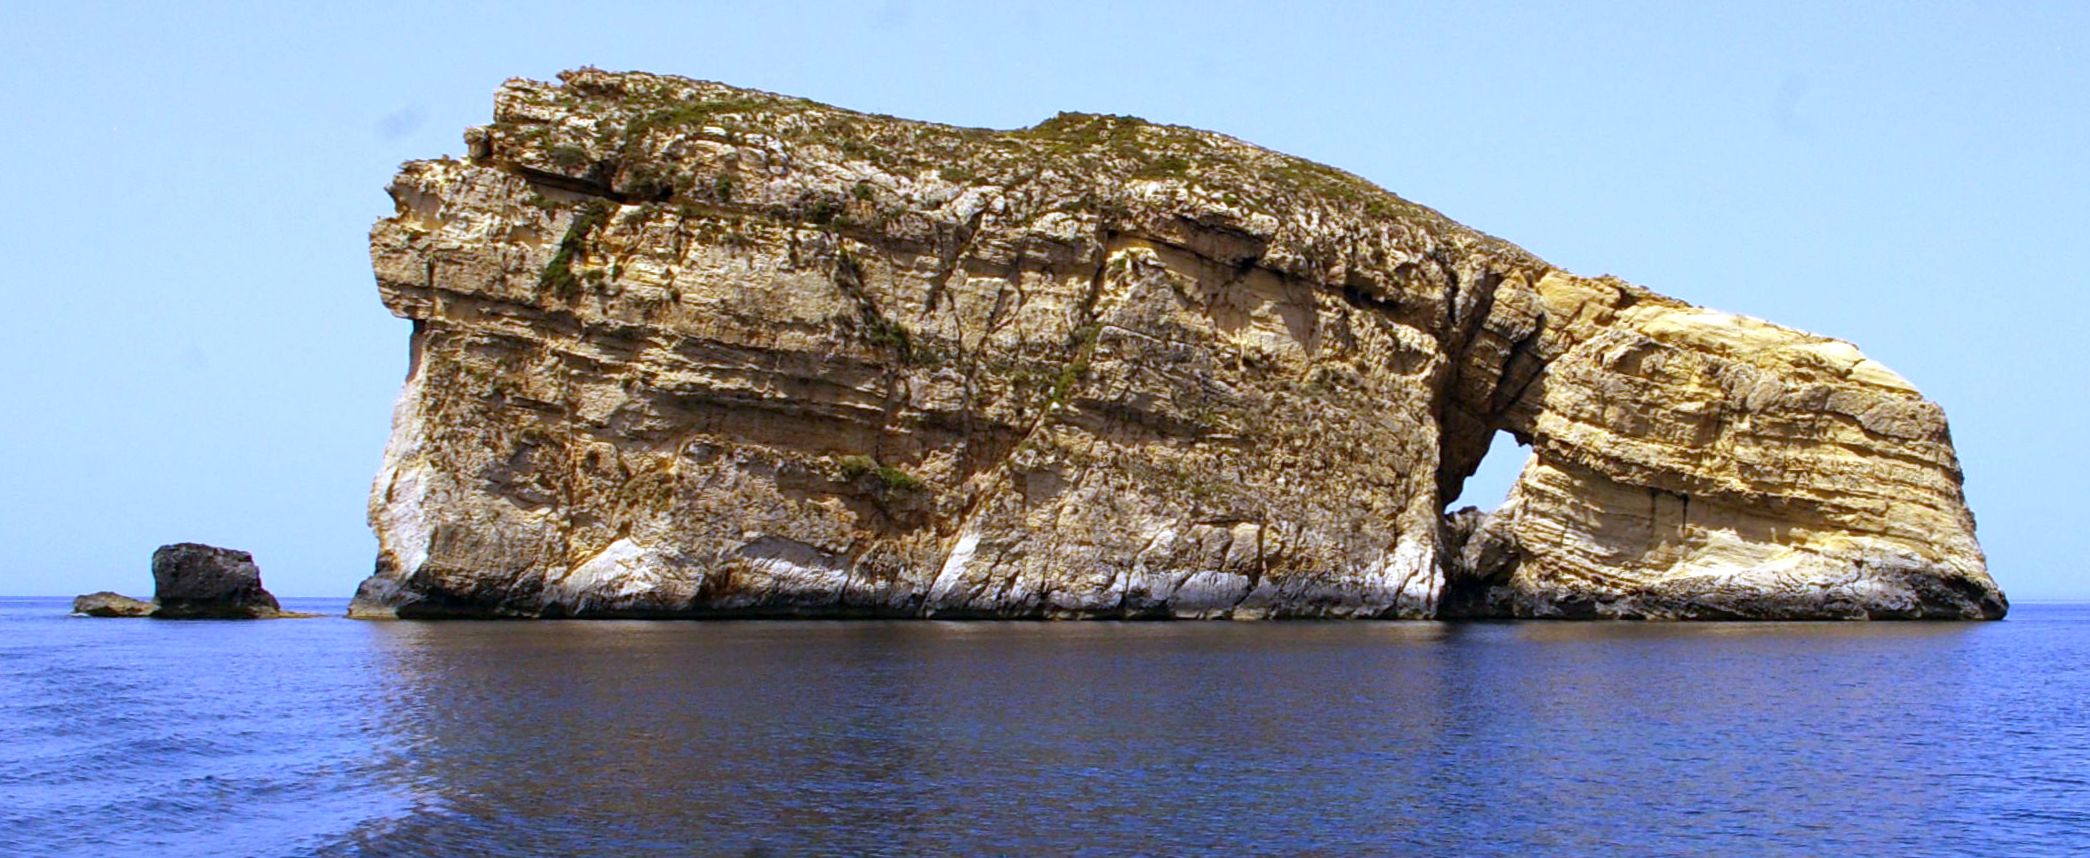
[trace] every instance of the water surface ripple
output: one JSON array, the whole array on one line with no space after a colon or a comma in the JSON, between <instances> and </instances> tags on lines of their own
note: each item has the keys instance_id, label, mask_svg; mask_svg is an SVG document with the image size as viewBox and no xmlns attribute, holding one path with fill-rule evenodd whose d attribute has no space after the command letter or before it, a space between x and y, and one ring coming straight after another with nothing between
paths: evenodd
<instances>
[{"instance_id":1,"label":"water surface ripple","mask_svg":"<svg viewBox=\"0 0 2090 858\"><path fill-rule=\"evenodd\" d=\"M801 855L1234 853L1268 854L2026 854L2090 850L2090 605L2023 605L2001 624L1150 623L710 622L365 623L338 619L189 623L71 618L62 600L0 600L0 855ZM341 602L291 600L293 609L340 611Z\"/></svg>"}]
</instances>

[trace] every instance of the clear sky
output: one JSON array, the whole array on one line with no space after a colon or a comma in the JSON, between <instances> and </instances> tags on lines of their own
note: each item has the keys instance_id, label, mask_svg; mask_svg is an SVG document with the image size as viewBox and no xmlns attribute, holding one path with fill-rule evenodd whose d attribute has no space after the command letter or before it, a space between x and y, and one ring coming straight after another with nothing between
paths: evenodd
<instances>
[{"instance_id":1,"label":"clear sky","mask_svg":"<svg viewBox=\"0 0 2090 858\"><path fill-rule=\"evenodd\" d=\"M199 540L253 551L278 595L347 596L375 554L363 511L405 365L408 326L379 305L365 251L368 225L391 210L383 189L402 160L461 153L461 129L489 119L491 91L504 79L587 65L714 79L892 115L976 126L1023 127L1063 110L1122 113L1220 131L1349 170L1583 274L1611 273L1683 299L1852 340L1947 407L1993 574L2014 599L2090 598L2080 548L2090 415L2081 351L2090 276L2074 255L2090 246L2090 4L1343 4L877 2L612 5L271 3L243 6L0 2L0 161L7 173L0 387L0 595L67 595L105 588L149 595L149 552L164 542ZM1499 497L1519 455L1493 455L1472 498Z\"/></svg>"}]
</instances>

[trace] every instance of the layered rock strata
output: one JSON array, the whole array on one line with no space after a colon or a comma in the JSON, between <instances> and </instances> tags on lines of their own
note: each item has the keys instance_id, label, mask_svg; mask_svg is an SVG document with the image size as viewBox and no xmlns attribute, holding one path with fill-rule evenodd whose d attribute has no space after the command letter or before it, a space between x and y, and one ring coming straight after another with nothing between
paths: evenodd
<instances>
[{"instance_id":1,"label":"layered rock strata","mask_svg":"<svg viewBox=\"0 0 2090 858\"><path fill-rule=\"evenodd\" d=\"M1942 411L1847 343L1690 306L1610 278L1582 278L1342 172L1210 133L1122 117L1064 114L1025 130L998 132L911 122L679 78L579 70L554 83L512 80L497 93L494 123L467 132L468 158L408 163L390 188L398 210L372 230L372 256L385 306L413 322L412 361L370 507L381 555L351 608L356 616L1431 617L2000 617L2007 607L1984 567ZM1443 515L1499 430L1530 445L1531 461L1498 514Z\"/></svg>"}]
</instances>

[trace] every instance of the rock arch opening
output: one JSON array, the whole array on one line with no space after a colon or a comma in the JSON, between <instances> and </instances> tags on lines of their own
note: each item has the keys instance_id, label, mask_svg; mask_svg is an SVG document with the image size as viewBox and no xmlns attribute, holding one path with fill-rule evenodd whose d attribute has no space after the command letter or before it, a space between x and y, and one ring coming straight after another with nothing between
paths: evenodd
<instances>
[{"instance_id":1,"label":"rock arch opening","mask_svg":"<svg viewBox=\"0 0 2090 858\"><path fill-rule=\"evenodd\" d=\"M1468 450L1483 450L1465 475L1440 483L1443 515L1439 535L1440 565L1446 575L1438 606L1439 618L1505 617L1511 615L1509 584L1521 558L1507 518L1498 514L1519 477L1532 460L1528 439L1504 427L1487 434L1484 449L1480 438L1469 438Z\"/></svg>"},{"instance_id":2,"label":"rock arch opening","mask_svg":"<svg viewBox=\"0 0 2090 858\"><path fill-rule=\"evenodd\" d=\"M1512 486L1529 461L1530 451L1526 442L1518 440L1512 432L1504 428L1493 433L1486 451L1474 471L1457 486L1456 493L1443 498L1445 511L1471 506L1485 512L1494 512L1505 501Z\"/></svg>"}]
</instances>

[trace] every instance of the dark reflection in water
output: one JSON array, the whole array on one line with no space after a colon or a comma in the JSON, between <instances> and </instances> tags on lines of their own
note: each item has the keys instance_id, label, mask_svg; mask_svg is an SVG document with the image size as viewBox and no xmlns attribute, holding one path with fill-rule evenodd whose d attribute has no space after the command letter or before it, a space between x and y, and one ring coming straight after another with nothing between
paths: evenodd
<instances>
[{"instance_id":1,"label":"dark reflection in water","mask_svg":"<svg viewBox=\"0 0 2090 858\"><path fill-rule=\"evenodd\" d=\"M290 700L228 699L258 711L303 704L311 736L279 735L275 756L233 746L198 770L223 769L238 785L178 809L219 820L207 832L288 801L326 810L308 819L293 811L202 852L281 854L808 854L1268 852L1287 853L1982 853L2090 848L2089 731L2090 608L2028 605L2001 624L1268 624L622 623L308 623L321 651L238 655L348 682L344 687L278 687ZM29 687L75 709L108 705L88 688ZM22 846L42 853L67 826L39 819ZM144 808L77 797L67 808L120 815ZM125 761L114 758L76 778L122 782ZM182 838L112 839L102 846L182 846ZM7 795L55 811L31 785L11 784ZM41 717L10 701L0 726ZM61 638L89 628L59 618L46 633ZM271 759L290 765L276 774L247 772ZM20 759L0 756L0 785Z\"/></svg>"}]
</instances>

